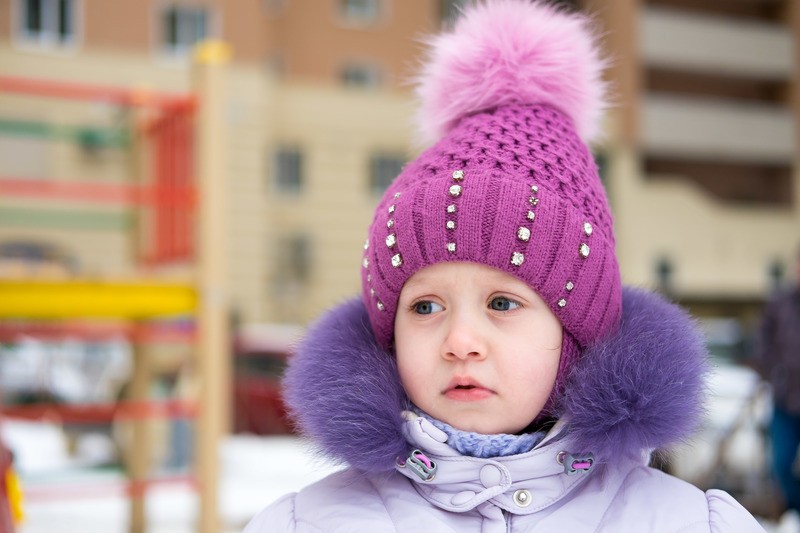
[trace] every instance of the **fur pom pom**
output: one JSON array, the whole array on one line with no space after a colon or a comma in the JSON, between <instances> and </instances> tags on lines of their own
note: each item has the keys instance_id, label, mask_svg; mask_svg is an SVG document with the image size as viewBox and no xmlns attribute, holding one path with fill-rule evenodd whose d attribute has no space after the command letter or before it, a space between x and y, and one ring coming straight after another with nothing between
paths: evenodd
<instances>
[{"instance_id":1,"label":"fur pom pom","mask_svg":"<svg viewBox=\"0 0 800 533\"><path fill-rule=\"evenodd\" d=\"M605 462L612 458L637 456L646 450L651 450L687 439L697 427L703 415L703 399L706 388L705 379L709 369L707 353L703 336L691 317L679 307L652 293L627 287L623 291L623 311L620 329L616 334L589 347L570 372L559 414L569 420L569 438L575 452L591 451L599 462Z\"/></svg>"},{"instance_id":2,"label":"fur pom pom","mask_svg":"<svg viewBox=\"0 0 800 533\"><path fill-rule=\"evenodd\" d=\"M313 325L291 359L283 381L285 399L291 415L301 433L310 438L327 458L347 462L356 469L373 472L388 472L394 469L396 459L406 454L406 446L402 431L402 411L410 407L401 385L394 357L378 346L370 327L366 310L361 300L353 299L329 311Z\"/></svg>"},{"instance_id":3,"label":"fur pom pom","mask_svg":"<svg viewBox=\"0 0 800 533\"><path fill-rule=\"evenodd\" d=\"M579 135L588 143L596 135L601 115L605 107L606 86L601 77L605 63L601 58L586 16L566 12L552 5L528 0L495 0L467 8L451 33L442 34L431 39L428 58L417 80L417 94L420 100L418 121L420 130L426 142L436 141L448 132L462 117L501 105L514 103L551 105L571 118Z\"/></svg>"}]
</instances>

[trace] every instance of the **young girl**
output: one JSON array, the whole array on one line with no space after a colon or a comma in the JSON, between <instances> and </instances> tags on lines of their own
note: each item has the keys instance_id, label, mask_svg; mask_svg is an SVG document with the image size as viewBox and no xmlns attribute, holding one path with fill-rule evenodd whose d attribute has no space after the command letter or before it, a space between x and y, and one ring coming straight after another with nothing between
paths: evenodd
<instances>
[{"instance_id":1,"label":"young girl","mask_svg":"<svg viewBox=\"0 0 800 533\"><path fill-rule=\"evenodd\" d=\"M361 298L336 307L312 327L284 377L286 398L300 429L327 454L350 467L271 505L249 523L246 532L584 532L653 532L764 531L726 492L697 488L647 466L652 451L688 437L700 418L706 358L702 337L686 313L655 295L621 286L609 206L588 146L603 107L602 61L585 18L526 0L498 0L466 9L452 33L436 38L420 81L421 123L435 144L405 168L380 201L364 247Z\"/></svg>"}]
</instances>

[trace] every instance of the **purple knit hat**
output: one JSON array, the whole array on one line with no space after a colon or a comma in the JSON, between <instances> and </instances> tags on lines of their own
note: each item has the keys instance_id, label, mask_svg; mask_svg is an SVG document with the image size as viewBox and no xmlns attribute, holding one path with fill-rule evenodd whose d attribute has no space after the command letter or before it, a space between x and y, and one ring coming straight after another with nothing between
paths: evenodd
<instances>
[{"instance_id":1,"label":"purple knit hat","mask_svg":"<svg viewBox=\"0 0 800 533\"><path fill-rule=\"evenodd\" d=\"M617 330L621 314L622 292L611 215L603 185L587 145L604 107L603 62L584 16L526 0L497 0L467 8L451 33L433 38L429 57L419 80L418 93L421 97L421 128L435 143L402 171L378 204L365 247L362 274L363 298L376 339L385 347L391 346L398 299L404 283L421 268L445 261L467 261L494 267L527 282L544 300L560 320L566 333L562 369L584 346Z\"/></svg>"}]
</instances>

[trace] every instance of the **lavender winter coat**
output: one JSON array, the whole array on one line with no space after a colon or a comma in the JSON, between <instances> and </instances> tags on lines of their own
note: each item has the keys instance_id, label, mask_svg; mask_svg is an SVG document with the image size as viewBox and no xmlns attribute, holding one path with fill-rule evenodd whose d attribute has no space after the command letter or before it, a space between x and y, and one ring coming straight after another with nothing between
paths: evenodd
<instances>
[{"instance_id":1,"label":"lavender winter coat","mask_svg":"<svg viewBox=\"0 0 800 533\"><path fill-rule=\"evenodd\" d=\"M558 407L559 422L542 442L530 452L506 457L481 459L463 456L446 444L446 435L427 420L404 412L409 406L400 384L393 358L375 344L362 303L352 301L332 311L313 328L291 364L285 382L288 402L301 428L329 456L350 463L350 467L300 491L283 497L255 517L244 533L279 532L551 532L764 532L757 522L725 492L714 490L703 492L689 484L646 466L651 451L687 437L700 417L705 357L702 339L689 318L680 309L651 294L625 288L622 326L615 336L589 348L570 373L565 398ZM437 466L433 477L426 480L425 468L418 474L408 457L420 451ZM590 451L594 461L584 461Z\"/></svg>"}]
</instances>

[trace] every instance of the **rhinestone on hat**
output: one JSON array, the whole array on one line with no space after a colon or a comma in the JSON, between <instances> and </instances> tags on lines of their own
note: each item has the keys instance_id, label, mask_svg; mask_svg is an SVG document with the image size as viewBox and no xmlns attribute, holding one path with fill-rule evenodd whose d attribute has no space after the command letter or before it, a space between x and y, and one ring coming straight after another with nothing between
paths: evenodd
<instances>
[{"instance_id":1,"label":"rhinestone on hat","mask_svg":"<svg viewBox=\"0 0 800 533\"><path fill-rule=\"evenodd\" d=\"M520 227L518 228L517 237L518 239L525 242L529 241L531 234L531 230L525 227Z\"/></svg>"},{"instance_id":2,"label":"rhinestone on hat","mask_svg":"<svg viewBox=\"0 0 800 533\"><path fill-rule=\"evenodd\" d=\"M457 185L452 185L449 189L449 194L454 197L459 197L462 191L462 187L461 186L456 184Z\"/></svg>"},{"instance_id":3,"label":"rhinestone on hat","mask_svg":"<svg viewBox=\"0 0 800 533\"><path fill-rule=\"evenodd\" d=\"M450 242L446 244L446 248L448 252L453 253L457 252L456 251L456 243L452 242Z\"/></svg>"},{"instance_id":4,"label":"rhinestone on hat","mask_svg":"<svg viewBox=\"0 0 800 533\"><path fill-rule=\"evenodd\" d=\"M452 175L452 178L457 181L460 181L464 179L464 171L462 170L455 170Z\"/></svg>"},{"instance_id":5,"label":"rhinestone on hat","mask_svg":"<svg viewBox=\"0 0 800 533\"><path fill-rule=\"evenodd\" d=\"M369 239L367 239L364 244L363 246L364 250L367 250L369 247Z\"/></svg>"},{"instance_id":6,"label":"rhinestone on hat","mask_svg":"<svg viewBox=\"0 0 800 533\"><path fill-rule=\"evenodd\" d=\"M533 221L535 218L535 213L532 211L528 211L527 214L527 219L531 221Z\"/></svg>"},{"instance_id":7,"label":"rhinestone on hat","mask_svg":"<svg viewBox=\"0 0 800 533\"><path fill-rule=\"evenodd\" d=\"M524 254L520 252L514 252L512 255L511 259L511 263L515 266L520 266L523 264L524 260Z\"/></svg>"},{"instance_id":8,"label":"rhinestone on hat","mask_svg":"<svg viewBox=\"0 0 800 533\"><path fill-rule=\"evenodd\" d=\"M396 268L400 267L402 264L402 257L399 253L392 256L391 261L392 266Z\"/></svg>"},{"instance_id":9,"label":"rhinestone on hat","mask_svg":"<svg viewBox=\"0 0 800 533\"><path fill-rule=\"evenodd\" d=\"M574 284L572 281L568 281L565 286L565 289L569 292L573 290L575 285Z\"/></svg>"},{"instance_id":10,"label":"rhinestone on hat","mask_svg":"<svg viewBox=\"0 0 800 533\"><path fill-rule=\"evenodd\" d=\"M446 224L446 228L449 230L454 230L456 226L455 222L453 221L447 221Z\"/></svg>"},{"instance_id":11,"label":"rhinestone on hat","mask_svg":"<svg viewBox=\"0 0 800 533\"><path fill-rule=\"evenodd\" d=\"M372 281L372 277L371 274L368 274L367 277L367 282L371 282Z\"/></svg>"},{"instance_id":12,"label":"rhinestone on hat","mask_svg":"<svg viewBox=\"0 0 800 533\"><path fill-rule=\"evenodd\" d=\"M387 222L387 228L391 229L394 225L394 221L393 219L389 219Z\"/></svg>"},{"instance_id":13,"label":"rhinestone on hat","mask_svg":"<svg viewBox=\"0 0 800 533\"><path fill-rule=\"evenodd\" d=\"M583 229L584 233L588 236L591 236L593 231L592 225L588 222L583 223Z\"/></svg>"},{"instance_id":14,"label":"rhinestone on hat","mask_svg":"<svg viewBox=\"0 0 800 533\"><path fill-rule=\"evenodd\" d=\"M364 269L367 269L369 266L369 259L365 257L363 260L362 265Z\"/></svg>"},{"instance_id":15,"label":"rhinestone on hat","mask_svg":"<svg viewBox=\"0 0 800 533\"><path fill-rule=\"evenodd\" d=\"M580 255L584 258L586 258L590 255L590 250L589 246L585 243L581 243L579 250Z\"/></svg>"},{"instance_id":16,"label":"rhinestone on hat","mask_svg":"<svg viewBox=\"0 0 800 533\"><path fill-rule=\"evenodd\" d=\"M391 248L394 247L397 241L396 239L396 235L392 233L393 234L389 234L386 238L386 243L387 247Z\"/></svg>"},{"instance_id":17,"label":"rhinestone on hat","mask_svg":"<svg viewBox=\"0 0 800 533\"><path fill-rule=\"evenodd\" d=\"M396 199L400 197L401 195L401 193L400 192L396 192L393 197Z\"/></svg>"},{"instance_id":18,"label":"rhinestone on hat","mask_svg":"<svg viewBox=\"0 0 800 533\"><path fill-rule=\"evenodd\" d=\"M559 308L563 308L565 307L567 303L566 299L561 298L557 303Z\"/></svg>"},{"instance_id":19,"label":"rhinestone on hat","mask_svg":"<svg viewBox=\"0 0 800 533\"><path fill-rule=\"evenodd\" d=\"M379 311L384 311L384 305L381 301L377 301L376 306Z\"/></svg>"},{"instance_id":20,"label":"rhinestone on hat","mask_svg":"<svg viewBox=\"0 0 800 533\"><path fill-rule=\"evenodd\" d=\"M393 214L395 212L395 208L396 209L394 204L393 204L389 206L388 211L389 214Z\"/></svg>"},{"instance_id":21,"label":"rhinestone on hat","mask_svg":"<svg viewBox=\"0 0 800 533\"><path fill-rule=\"evenodd\" d=\"M451 204L447 206L447 212L450 213L455 213L456 211L456 206L455 204Z\"/></svg>"},{"instance_id":22,"label":"rhinestone on hat","mask_svg":"<svg viewBox=\"0 0 800 533\"><path fill-rule=\"evenodd\" d=\"M539 187L536 185L531 185L531 191L532 193L537 194L539 191Z\"/></svg>"},{"instance_id":23,"label":"rhinestone on hat","mask_svg":"<svg viewBox=\"0 0 800 533\"><path fill-rule=\"evenodd\" d=\"M530 197L529 199L529 203L533 206L534 206L538 205L539 201L539 198L535 197Z\"/></svg>"},{"instance_id":24,"label":"rhinestone on hat","mask_svg":"<svg viewBox=\"0 0 800 533\"><path fill-rule=\"evenodd\" d=\"M375 292L374 288L370 288L369 293L370 291L370 296L373 297L375 296Z\"/></svg>"}]
</instances>

